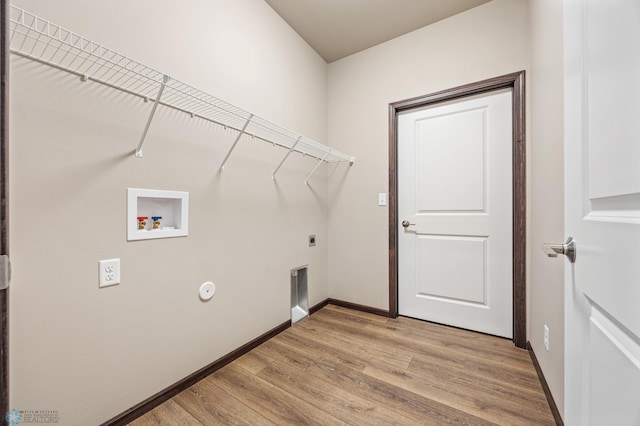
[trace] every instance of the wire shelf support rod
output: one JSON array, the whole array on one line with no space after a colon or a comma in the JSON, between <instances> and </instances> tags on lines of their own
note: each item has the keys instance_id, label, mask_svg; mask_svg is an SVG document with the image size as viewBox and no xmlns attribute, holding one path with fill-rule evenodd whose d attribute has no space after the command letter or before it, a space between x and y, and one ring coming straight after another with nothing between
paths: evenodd
<instances>
[{"instance_id":1,"label":"wire shelf support rod","mask_svg":"<svg viewBox=\"0 0 640 426\"><path fill-rule=\"evenodd\" d=\"M166 75L163 75L163 79L151 111L144 129L139 142L136 148L135 153L135 157L139 158L143 158L142 148L148 131L155 114L158 105L161 97L168 82L170 78Z\"/></svg>"},{"instance_id":2,"label":"wire shelf support rod","mask_svg":"<svg viewBox=\"0 0 640 426\"><path fill-rule=\"evenodd\" d=\"M245 134L246 130L254 116L253 114L250 114L249 117L240 131L231 147L230 148L222 162L219 168L219 171L224 171L224 168L226 163L236 146L243 134Z\"/></svg>"},{"instance_id":3,"label":"wire shelf support rod","mask_svg":"<svg viewBox=\"0 0 640 426\"><path fill-rule=\"evenodd\" d=\"M301 140L303 136L299 136L296 141L285 155L277 167L273 172L272 175L272 179L276 180L274 179L276 174L287 159L292 152L293 152L295 148Z\"/></svg>"}]
</instances>

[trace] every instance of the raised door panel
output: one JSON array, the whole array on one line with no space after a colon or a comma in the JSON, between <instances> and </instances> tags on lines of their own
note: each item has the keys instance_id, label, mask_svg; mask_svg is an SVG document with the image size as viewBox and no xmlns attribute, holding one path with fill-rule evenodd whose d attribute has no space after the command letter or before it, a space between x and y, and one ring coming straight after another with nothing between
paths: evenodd
<instances>
[{"instance_id":1,"label":"raised door panel","mask_svg":"<svg viewBox=\"0 0 640 426\"><path fill-rule=\"evenodd\" d=\"M430 212L447 212L484 211L485 201L485 107L428 117L416 122L416 160L420 166L417 170L415 183L417 191L418 209L419 213Z\"/></svg>"},{"instance_id":2,"label":"raised door panel","mask_svg":"<svg viewBox=\"0 0 640 426\"><path fill-rule=\"evenodd\" d=\"M485 305L486 291L486 238L478 237L436 236L418 236L417 241L417 281L416 296L434 299L451 304L464 304Z\"/></svg>"}]
</instances>

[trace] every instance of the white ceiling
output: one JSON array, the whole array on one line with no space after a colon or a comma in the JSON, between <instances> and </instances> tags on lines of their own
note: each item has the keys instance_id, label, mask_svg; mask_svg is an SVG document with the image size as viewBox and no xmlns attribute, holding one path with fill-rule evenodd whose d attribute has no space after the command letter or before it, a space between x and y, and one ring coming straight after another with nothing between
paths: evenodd
<instances>
[{"instance_id":1,"label":"white ceiling","mask_svg":"<svg viewBox=\"0 0 640 426\"><path fill-rule=\"evenodd\" d=\"M459 13L485 3L491 0L265 0L297 33L329 63Z\"/></svg>"}]
</instances>

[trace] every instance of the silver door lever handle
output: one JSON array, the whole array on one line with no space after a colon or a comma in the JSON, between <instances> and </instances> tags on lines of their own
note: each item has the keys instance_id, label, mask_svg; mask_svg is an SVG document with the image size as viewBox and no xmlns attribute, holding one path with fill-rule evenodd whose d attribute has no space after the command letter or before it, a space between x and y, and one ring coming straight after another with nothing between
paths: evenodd
<instances>
[{"instance_id":1,"label":"silver door lever handle","mask_svg":"<svg viewBox=\"0 0 640 426\"><path fill-rule=\"evenodd\" d=\"M543 248L544 252L550 257L556 257L560 254L566 255L568 259L571 263L574 263L576 258L576 245L575 240L570 236L564 244L558 244L544 243Z\"/></svg>"},{"instance_id":2,"label":"silver door lever handle","mask_svg":"<svg viewBox=\"0 0 640 426\"><path fill-rule=\"evenodd\" d=\"M402 223L402 225L405 229L412 225L416 225L413 223L411 223L407 220L403 220Z\"/></svg>"}]
</instances>

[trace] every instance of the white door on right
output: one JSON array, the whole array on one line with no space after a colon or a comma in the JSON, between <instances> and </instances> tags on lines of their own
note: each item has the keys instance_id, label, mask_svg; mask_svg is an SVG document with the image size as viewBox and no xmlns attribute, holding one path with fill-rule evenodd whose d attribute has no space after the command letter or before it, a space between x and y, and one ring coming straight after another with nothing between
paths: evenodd
<instances>
[{"instance_id":1,"label":"white door on right","mask_svg":"<svg viewBox=\"0 0 640 426\"><path fill-rule=\"evenodd\" d=\"M577 243L577 260L571 265L566 259L565 291L565 423L569 426L640 426L640 0L564 0L565 42L565 233L574 237Z\"/></svg>"}]
</instances>

